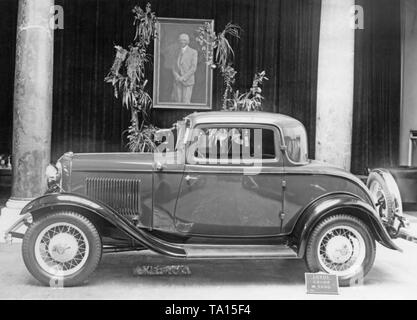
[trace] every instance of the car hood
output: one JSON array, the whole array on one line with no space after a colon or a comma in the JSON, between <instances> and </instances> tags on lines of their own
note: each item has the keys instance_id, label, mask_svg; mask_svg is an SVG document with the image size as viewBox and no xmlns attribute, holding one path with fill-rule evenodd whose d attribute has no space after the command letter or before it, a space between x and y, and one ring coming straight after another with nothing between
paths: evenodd
<instances>
[{"instance_id":1,"label":"car hood","mask_svg":"<svg viewBox=\"0 0 417 320\"><path fill-rule=\"evenodd\" d=\"M76 153L72 155L71 171L112 171L152 171L153 153Z\"/></svg>"}]
</instances>

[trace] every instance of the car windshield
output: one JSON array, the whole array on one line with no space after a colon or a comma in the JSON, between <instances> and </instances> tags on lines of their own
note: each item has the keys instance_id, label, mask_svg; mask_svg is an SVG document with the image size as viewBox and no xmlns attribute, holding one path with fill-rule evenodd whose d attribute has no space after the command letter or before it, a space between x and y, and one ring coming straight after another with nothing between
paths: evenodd
<instances>
[{"instance_id":1,"label":"car windshield","mask_svg":"<svg viewBox=\"0 0 417 320\"><path fill-rule=\"evenodd\" d=\"M297 163L304 163L308 161L308 151L307 138L305 129L303 125L299 123L296 123L285 126L283 129L284 139L287 150L287 153L290 160Z\"/></svg>"}]
</instances>

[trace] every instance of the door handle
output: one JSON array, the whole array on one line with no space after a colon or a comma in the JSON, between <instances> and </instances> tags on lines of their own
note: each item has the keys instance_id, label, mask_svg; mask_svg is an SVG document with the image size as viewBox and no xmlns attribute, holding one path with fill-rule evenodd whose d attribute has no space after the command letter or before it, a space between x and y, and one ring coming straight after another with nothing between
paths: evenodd
<instances>
[{"instance_id":1,"label":"door handle","mask_svg":"<svg viewBox=\"0 0 417 320\"><path fill-rule=\"evenodd\" d=\"M183 178L188 182L195 180L198 180L198 177L189 175L187 175Z\"/></svg>"}]
</instances>

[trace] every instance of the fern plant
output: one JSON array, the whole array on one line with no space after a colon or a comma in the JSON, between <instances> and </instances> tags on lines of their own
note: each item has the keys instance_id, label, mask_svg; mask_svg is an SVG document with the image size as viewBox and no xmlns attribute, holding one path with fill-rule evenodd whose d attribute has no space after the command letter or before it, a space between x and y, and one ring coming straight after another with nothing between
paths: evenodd
<instances>
[{"instance_id":1,"label":"fern plant","mask_svg":"<svg viewBox=\"0 0 417 320\"><path fill-rule=\"evenodd\" d=\"M127 136L129 141L128 144L129 149L133 152L144 152L152 150L155 150L157 146L155 142L155 132L159 129L151 124L144 125L146 124L143 121L137 131L137 124L135 119L132 123L127 130Z\"/></svg>"},{"instance_id":2,"label":"fern plant","mask_svg":"<svg viewBox=\"0 0 417 320\"><path fill-rule=\"evenodd\" d=\"M197 39L206 55L206 63L210 65L213 69L219 69L223 78L224 90L222 100L222 109L225 111L258 111L262 109L262 103L263 99L261 87L263 81L268 79L265 75L265 71L255 74L251 89L247 92L241 93L237 90L232 89L236 79L237 72L233 66L234 51L229 41L228 37L239 39L241 30L240 26L230 22L226 25L225 29L217 34L212 30L211 25L207 23L198 29L199 35Z\"/></svg>"},{"instance_id":3,"label":"fern plant","mask_svg":"<svg viewBox=\"0 0 417 320\"><path fill-rule=\"evenodd\" d=\"M147 81L145 73L145 67L151 58L147 52L149 46L156 35L156 14L152 12L150 3L147 3L145 10L138 6L133 7L135 34L133 43L129 45L127 50L120 46L115 46L116 52L113 64L108 74L105 78L106 82L111 83L114 89L114 94L116 98L122 97L122 105L131 111L131 123L127 131L128 147L130 151L135 152L153 151L156 144L149 142L157 128L150 123L150 110L153 104L152 99L146 89Z\"/></svg>"},{"instance_id":4,"label":"fern plant","mask_svg":"<svg viewBox=\"0 0 417 320\"><path fill-rule=\"evenodd\" d=\"M268 79L265 75L265 71L263 71L255 74L252 86L249 91L241 94L238 90L234 92L233 96L226 101L227 110L232 111L262 111L262 102L264 99L262 92L261 85L263 81Z\"/></svg>"},{"instance_id":5,"label":"fern plant","mask_svg":"<svg viewBox=\"0 0 417 320\"><path fill-rule=\"evenodd\" d=\"M225 29L217 34L212 29L210 23L206 23L197 30L199 34L196 40L202 46L202 50L206 55L206 63L211 66L212 70L218 68L222 75L224 82L224 86L223 103L222 107L226 110L226 105L229 95L231 95L233 91L233 85L235 81L236 72L232 65L231 61L234 56L234 51L229 41L228 37L240 39L241 27L230 22L226 25Z\"/></svg>"},{"instance_id":6,"label":"fern plant","mask_svg":"<svg viewBox=\"0 0 417 320\"><path fill-rule=\"evenodd\" d=\"M228 36L234 37L239 39L241 30L240 26L233 24L229 22L226 26L224 30L220 32L217 36L216 42L216 63L222 67L226 68L228 64L230 59L234 58L234 52L231 46L227 37Z\"/></svg>"}]
</instances>

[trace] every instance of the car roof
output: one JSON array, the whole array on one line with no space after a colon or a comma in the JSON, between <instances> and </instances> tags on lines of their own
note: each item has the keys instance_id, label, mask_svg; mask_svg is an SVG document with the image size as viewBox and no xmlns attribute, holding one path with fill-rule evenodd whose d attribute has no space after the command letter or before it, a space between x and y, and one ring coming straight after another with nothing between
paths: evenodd
<instances>
[{"instance_id":1,"label":"car roof","mask_svg":"<svg viewBox=\"0 0 417 320\"><path fill-rule=\"evenodd\" d=\"M291 127L302 125L301 122L289 116L277 113L263 112L258 111L248 112L243 111L238 112L230 111L211 111L209 112L196 112L189 115L185 118L189 118L193 126L200 124L215 123L252 123L274 125L280 127L280 128Z\"/></svg>"}]
</instances>

